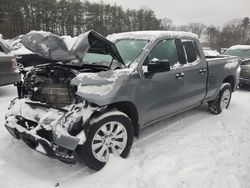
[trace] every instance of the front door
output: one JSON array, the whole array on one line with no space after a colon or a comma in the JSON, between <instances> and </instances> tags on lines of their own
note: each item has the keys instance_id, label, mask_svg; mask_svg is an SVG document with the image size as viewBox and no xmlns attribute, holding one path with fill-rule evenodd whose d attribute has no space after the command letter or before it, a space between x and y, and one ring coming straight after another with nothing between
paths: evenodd
<instances>
[{"instance_id":1,"label":"front door","mask_svg":"<svg viewBox=\"0 0 250 188\"><path fill-rule=\"evenodd\" d=\"M143 68L147 69L147 65L150 61L159 60L167 60L172 67L170 71L151 74L147 74L147 71L145 70L145 79L141 79L141 83L137 89L137 101L139 101L140 109L142 109L143 119L141 123L143 127L166 116L176 112L184 108L183 103L185 99L184 84L184 78L182 73L182 66L178 67L179 65L178 55L174 39L167 39L161 41L153 48L145 62Z\"/></svg>"}]
</instances>

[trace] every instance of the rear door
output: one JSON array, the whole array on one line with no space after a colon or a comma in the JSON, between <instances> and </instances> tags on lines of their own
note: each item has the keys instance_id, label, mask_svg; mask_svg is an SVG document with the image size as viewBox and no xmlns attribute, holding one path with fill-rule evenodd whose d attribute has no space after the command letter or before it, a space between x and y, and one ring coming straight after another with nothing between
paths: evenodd
<instances>
[{"instance_id":1,"label":"rear door","mask_svg":"<svg viewBox=\"0 0 250 188\"><path fill-rule=\"evenodd\" d=\"M185 55L186 59L186 63L183 65L184 79L183 77L184 83L184 87L185 99L183 102L183 106L190 107L200 104L201 104L201 102L204 98L206 94L207 74L207 65L206 61L202 60L201 55L199 52L198 42L194 40L188 39L178 39L183 48Z\"/></svg>"}]
</instances>

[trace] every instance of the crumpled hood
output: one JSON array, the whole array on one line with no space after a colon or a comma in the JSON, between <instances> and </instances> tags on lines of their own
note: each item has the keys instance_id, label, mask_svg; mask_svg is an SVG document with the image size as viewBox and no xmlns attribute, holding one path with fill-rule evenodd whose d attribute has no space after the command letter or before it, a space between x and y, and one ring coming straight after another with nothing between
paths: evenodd
<instances>
[{"instance_id":1,"label":"crumpled hood","mask_svg":"<svg viewBox=\"0 0 250 188\"><path fill-rule=\"evenodd\" d=\"M120 63L124 64L122 59L114 43L108 40L104 37L96 32L92 30L84 33L76 37L64 36L60 36L49 32L39 31L32 31L25 35L22 39L22 43L26 48L35 53L43 57L53 60L65 62L78 58L82 59L87 52L94 53L105 54L109 54Z\"/></svg>"},{"instance_id":2,"label":"crumpled hood","mask_svg":"<svg viewBox=\"0 0 250 188\"><path fill-rule=\"evenodd\" d=\"M134 69L130 69L126 68L126 69L115 70L105 71L97 73L81 73L76 76L71 82L71 84L77 86L77 90L76 94L86 99L90 102L93 102L97 104L102 105L102 101L106 98L110 98L114 96L116 96L117 91L122 87L127 80L129 80L129 76L133 70Z\"/></svg>"}]
</instances>

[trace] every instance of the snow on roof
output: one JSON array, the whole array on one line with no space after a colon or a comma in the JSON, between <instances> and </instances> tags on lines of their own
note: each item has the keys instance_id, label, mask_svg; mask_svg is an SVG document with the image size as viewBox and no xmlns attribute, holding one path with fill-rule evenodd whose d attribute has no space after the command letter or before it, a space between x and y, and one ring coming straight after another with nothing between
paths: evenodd
<instances>
[{"instance_id":1,"label":"snow on roof","mask_svg":"<svg viewBox=\"0 0 250 188\"><path fill-rule=\"evenodd\" d=\"M107 37L108 40L115 41L121 39L127 38L138 39L154 40L155 40L158 38L166 37L169 38L197 38L199 37L195 34L190 32L174 31L133 31L135 32L131 32L117 33L117 34L115 33L108 36Z\"/></svg>"},{"instance_id":2,"label":"snow on roof","mask_svg":"<svg viewBox=\"0 0 250 188\"><path fill-rule=\"evenodd\" d=\"M236 45L231 47L227 50L237 50L250 49L250 45Z\"/></svg>"}]
</instances>

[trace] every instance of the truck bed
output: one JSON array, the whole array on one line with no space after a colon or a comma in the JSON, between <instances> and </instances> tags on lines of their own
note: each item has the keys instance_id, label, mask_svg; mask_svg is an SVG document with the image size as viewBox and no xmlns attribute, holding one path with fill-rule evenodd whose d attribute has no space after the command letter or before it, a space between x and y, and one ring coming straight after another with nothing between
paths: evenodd
<instances>
[{"instance_id":1,"label":"truck bed","mask_svg":"<svg viewBox=\"0 0 250 188\"><path fill-rule=\"evenodd\" d=\"M220 84L226 81L226 80L230 80L231 85L232 87L232 91L235 91L237 87L238 83L238 79L239 75L236 76L236 79L234 75L240 64L240 60L236 57L230 56L217 56L211 57L211 56L207 58L206 58L208 69L207 91L207 94L205 98L206 101L213 100L217 95L219 91L218 88L220 88Z\"/></svg>"}]
</instances>

